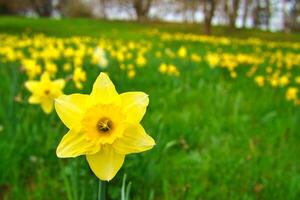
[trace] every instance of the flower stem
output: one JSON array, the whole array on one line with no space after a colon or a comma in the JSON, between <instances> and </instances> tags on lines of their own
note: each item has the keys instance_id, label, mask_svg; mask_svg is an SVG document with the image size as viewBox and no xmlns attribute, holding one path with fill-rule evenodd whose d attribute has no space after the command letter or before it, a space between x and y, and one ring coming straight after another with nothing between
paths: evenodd
<instances>
[{"instance_id":1,"label":"flower stem","mask_svg":"<svg viewBox=\"0 0 300 200\"><path fill-rule=\"evenodd\" d=\"M99 178L99 182L98 195L98 200L106 200L106 183L107 185L106 181L101 181Z\"/></svg>"}]
</instances>

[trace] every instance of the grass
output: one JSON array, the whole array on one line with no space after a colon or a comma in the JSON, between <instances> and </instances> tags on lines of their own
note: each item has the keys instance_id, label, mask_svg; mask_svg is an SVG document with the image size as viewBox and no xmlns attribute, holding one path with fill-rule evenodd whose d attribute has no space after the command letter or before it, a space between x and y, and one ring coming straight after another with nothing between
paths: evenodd
<instances>
[{"instance_id":1,"label":"grass","mask_svg":"<svg viewBox=\"0 0 300 200\"><path fill-rule=\"evenodd\" d=\"M120 32L124 31L127 33L122 37L135 38L143 37L144 32L147 30L158 29L161 31L173 32L194 33L200 34L203 33L202 26L201 24L186 24L174 23L152 22L143 23L118 21L108 21L93 19L69 19L59 20L44 18L39 19L16 17L10 17L2 16L0 22L0 31L2 32L15 34L22 33L29 33L34 32L44 33L48 35L59 36L86 35L93 36L106 35L119 37ZM300 42L299 35L296 33L292 33L288 34L280 32L271 33L271 32L249 29L240 29L237 31L228 31L227 27L217 26L212 27L212 34L216 36L222 36L238 38L249 38L253 37L273 41L289 41Z\"/></svg>"},{"instance_id":2,"label":"grass","mask_svg":"<svg viewBox=\"0 0 300 200\"><path fill-rule=\"evenodd\" d=\"M111 199L119 199L123 175L127 173L127 179L132 182L131 199L219 199L298 199L300 195L300 132L300 108L284 100L284 90L267 87L258 88L251 79L240 76L235 80L230 79L224 70L211 70L204 61L199 65L177 59L173 61L180 69L180 78L163 76L157 72L157 65L168 58L155 59L151 57L148 60L147 67L139 70L135 79L129 80L123 72L116 68L108 69L119 92L139 90L148 93L150 97L150 104L146 115L142 123L149 134L155 138L157 144L153 150L140 154L127 156L126 161L120 172L109 184L109 195ZM0 60L0 104L0 123L3 127L0 137L0 199L68 199L72 200L87 199L96 199L98 185L97 180L90 171L84 157L73 159L58 159L55 154L56 147L62 136L67 130L61 123L55 113L47 116L36 106L29 105L26 100L29 94L24 87L25 76L20 72L18 63L3 64ZM76 35L98 36L116 39L140 41L142 39L156 44L161 41L157 38L147 38L144 32L159 27L164 31L175 32L179 31L197 33L194 25L168 24L138 24L131 22L111 22L82 19L70 20L29 19L5 17L0 19L0 33L27 34L43 33L50 36L65 37ZM240 32L232 33L233 37L258 37L262 39L275 40L300 41L295 35L287 35L280 33L267 33L259 31L244 30ZM98 70L90 67L83 92L88 93L95 78L98 74ZM184 42L191 49L206 52L217 48L203 43ZM246 52L252 50L250 46L224 47L227 52ZM175 49L183 43L179 42L165 42L165 46ZM215 29L215 35L224 35L226 31L219 27ZM148 56L154 55L159 46L155 44ZM73 93L76 89L69 87L64 92ZM21 97L22 101L16 101L16 96ZM111 66L119 65L113 60Z\"/></svg>"}]
</instances>

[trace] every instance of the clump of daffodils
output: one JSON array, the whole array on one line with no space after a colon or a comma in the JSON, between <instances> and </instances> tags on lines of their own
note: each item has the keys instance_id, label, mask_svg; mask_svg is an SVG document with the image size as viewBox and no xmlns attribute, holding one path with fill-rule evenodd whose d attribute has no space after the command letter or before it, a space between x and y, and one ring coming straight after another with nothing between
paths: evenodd
<instances>
[{"instance_id":1,"label":"clump of daffodils","mask_svg":"<svg viewBox=\"0 0 300 200\"><path fill-rule=\"evenodd\" d=\"M172 64L161 63L159 67L159 69L158 69L161 74L166 74L172 76L177 76L177 78L180 74L180 73L176 66Z\"/></svg>"},{"instance_id":2,"label":"clump of daffodils","mask_svg":"<svg viewBox=\"0 0 300 200\"><path fill-rule=\"evenodd\" d=\"M68 133L63 137L57 148L57 156L61 158L72 157L76 157L81 155L85 155L91 169L99 179L108 181L112 179L121 167L124 161L126 155L133 153L137 153L151 149L155 144L154 140L147 134L140 123L145 113L149 102L148 95L142 92L129 92L118 94L113 84L109 78L105 73L101 73L98 77L93 86L91 94L80 94L62 95L55 100L55 108L58 115L62 121L69 129Z\"/></svg>"},{"instance_id":3,"label":"clump of daffodils","mask_svg":"<svg viewBox=\"0 0 300 200\"><path fill-rule=\"evenodd\" d=\"M85 82L86 80L86 73L81 67L77 67L74 69L73 76L73 80L75 84L76 88L81 89L83 88L82 82Z\"/></svg>"}]
</instances>

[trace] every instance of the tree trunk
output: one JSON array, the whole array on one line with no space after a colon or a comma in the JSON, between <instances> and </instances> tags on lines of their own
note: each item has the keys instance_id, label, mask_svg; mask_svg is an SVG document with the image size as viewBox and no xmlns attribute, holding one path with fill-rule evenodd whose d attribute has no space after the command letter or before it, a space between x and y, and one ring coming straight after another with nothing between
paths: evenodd
<instances>
[{"instance_id":1,"label":"tree trunk","mask_svg":"<svg viewBox=\"0 0 300 200\"><path fill-rule=\"evenodd\" d=\"M53 9L52 0L31 0L32 8L33 6L34 11L36 11L39 16L46 17L50 17L52 13Z\"/></svg>"},{"instance_id":2,"label":"tree trunk","mask_svg":"<svg viewBox=\"0 0 300 200\"><path fill-rule=\"evenodd\" d=\"M107 18L106 13L106 4L107 6L106 2L107 4L106 0L99 0L101 8L100 7L101 11L101 17L105 19Z\"/></svg>"},{"instance_id":3,"label":"tree trunk","mask_svg":"<svg viewBox=\"0 0 300 200\"><path fill-rule=\"evenodd\" d=\"M215 7L216 0L204 0L203 4L204 16L204 34L209 35L211 34L211 25L212 19L214 15Z\"/></svg>"},{"instance_id":4,"label":"tree trunk","mask_svg":"<svg viewBox=\"0 0 300 200\"><path fill-rule=\"evenodd\" d=\"M144 21L148 19L148 14L151 6L152 0L133 0L133 6L135 10L138 22L139 21Z\"/></svg>"},{"instance_id":5,"label":"tree trunk","mask_svg":"<svg viewBox=\"0 0 300 200\"><path fill-rule=\"evenodd\" d=\"M232 0L232 4L231 8L229 7L231 6L228 6L230 9L229 8L228 10L229 14L228 12L229 18L229 27L232 31L233 30L237 27L235 25L237 16L237 12L239 7L239 2L241 1L237 0Z\"/></svg>"},{"instance_id":6,"label":"tree trunk","mask_svg":"<svg viewBox=\"0 0 300 200\"><path fill-rule=\"evenodd\" d=\"M271 11L270 4L270 0L266 0L266 16L267 14L266 19L266 29L269 30L270 30L270 25Z\"/></svg>"},{"instance_id":7,"label":"tree trunk","mask_svg":"<svg viewBox=\"0 0 300 200\"><path fill-rule=\"evenodd\" d=\"M250 4L249 0L245 0L244 3L245 1L244 6L243 14L242 23L242 27L245 28L246 28L246 25L248 16L249 4Z\"/></svg>"}]
</instances>

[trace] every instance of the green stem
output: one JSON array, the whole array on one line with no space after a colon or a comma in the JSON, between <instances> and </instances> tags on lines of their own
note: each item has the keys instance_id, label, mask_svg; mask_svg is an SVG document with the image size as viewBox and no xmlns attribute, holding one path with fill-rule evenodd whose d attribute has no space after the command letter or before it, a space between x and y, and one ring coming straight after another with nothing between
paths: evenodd
<instances>
[{"instance_id":1,"label":"green stem","mask_svg":"<svg viewBox=\"0 0 300 200\"><path fill-rule=\"evenodd\" d=\"M106 200L106 188L107 184L106 186L107 182L105 181L101 181L99 178L99 182L98 195L98 200Z\"/></svg>"}]
</instances>

